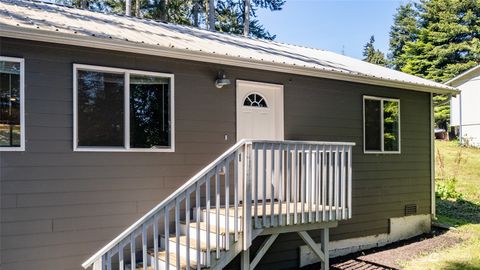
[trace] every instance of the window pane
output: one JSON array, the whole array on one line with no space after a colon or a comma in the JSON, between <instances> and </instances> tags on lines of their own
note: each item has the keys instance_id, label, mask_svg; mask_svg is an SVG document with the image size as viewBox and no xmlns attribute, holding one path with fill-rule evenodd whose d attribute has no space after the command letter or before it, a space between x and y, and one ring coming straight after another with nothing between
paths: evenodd
<instances>
[{"instance_id":1,"label":"window pane","mask_svg":"<svg viewBox=\"0 0 480 270\"><path fill-rule=\"evenodd\" d=\"M78 71L78 146L124 146L124 74L115 74L91 71Z\"/></svg>"},{"instance_id":2,"label":"window pane","mask_svg":"<svg viewBox=\"0 0 480 270\"><path fill-rule=\"evenodd\" d=\"M20 136L21 132L20 121L20 63L16 62L0 61L0 147L20 147Z\"/></svg>"},{"instance_id":3,"label":"window pane","mask_svg":"<svg viewBox=\"0 0 480 270\"><path fill-rule=\"evenodd\" d=\"M130 80L130 148L162 148L170 146L171 141L170 136L171 132L170 117L170 82L169 78L138 75L131 75Z\"/></svg>"},{"instance_id":4,"label":"window pane","mask_svg":"<svg viewBox=\"0 0 480 270\"><path fill-rule=\"evenodd\" d=\"M397 101L384 101L384 151L399 151L399 105Z\"/></svg>"},{"instance_id":5,"label":"window pane","mask_svg":"<svg viewBox=\"0 0 480 270\"><path fill-rule=\"evenodd\" d=\"M381 151L381 123L380 100L373 100L365 99L365 113L364 117L365 121L365 149L369 151Z\"/></svg>"}]
</instances>

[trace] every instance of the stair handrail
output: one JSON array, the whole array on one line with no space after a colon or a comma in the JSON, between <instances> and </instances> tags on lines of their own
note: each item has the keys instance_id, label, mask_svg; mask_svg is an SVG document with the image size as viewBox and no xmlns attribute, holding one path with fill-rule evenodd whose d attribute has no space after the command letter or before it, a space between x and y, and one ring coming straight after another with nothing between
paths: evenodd
<instances>
[{"instance_id":1,"label":"stair handrail","mask_svg":"<svg viewBox=\"0 0 480 270\"><path fill-rule=\"evenodd\" d=\"M161 210L173 202L182 194L192 187L210 172L216 168L218 164L222 162L226 158L233 154L251 140L243 139L232 146L216 159L193 176L183 185L139 219L110 242L85 261L81 266L86 269L91 266L105 254L108 252L141 227L146 222L153 217Z\"/></svg>"}]
</instances>

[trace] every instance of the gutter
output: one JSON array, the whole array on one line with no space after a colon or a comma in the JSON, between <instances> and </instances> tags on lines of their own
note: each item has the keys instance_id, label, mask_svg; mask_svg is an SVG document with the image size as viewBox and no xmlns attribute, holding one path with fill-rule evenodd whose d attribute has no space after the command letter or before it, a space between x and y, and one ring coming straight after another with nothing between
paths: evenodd
<instances>
[{"instance_id":1,"label":"gutter","mask_svg":"<svg viewBox=\"0 0 480 270\"><path fill-rule=\"evenodd\" d=\"M139 43L116 39L107 39L96 37L74 35L65 33L25 28L7 25L0 25L0 37L14 38L18 39L38 41L77 46L134 53L139 54L158 56L179 59L248 68L315 77L359 83L418 91L423 92L443 94L451 94L455 95L459 92L455 88L449 87L442 88L424 84L419 84L364 75L316 68L255 60L249 58L215 54L198 51L190 51L169 47L158 46Z\"/></svg>"}]
</instances>

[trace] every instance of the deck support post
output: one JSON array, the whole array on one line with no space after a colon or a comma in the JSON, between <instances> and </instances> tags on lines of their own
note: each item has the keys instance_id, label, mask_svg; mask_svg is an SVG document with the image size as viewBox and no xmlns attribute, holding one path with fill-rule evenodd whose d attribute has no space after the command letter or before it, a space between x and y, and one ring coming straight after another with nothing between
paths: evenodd
<instances>
[{"instance_id":1,"label":"deck support post","mask_svg":"<svg viewBox=\"0 0 480 270\"><path fill-rule=\"evenodd\" d=\"M321 264L321 269L324 270L328 270L329 268L329 228L327 227L328 228L323 228L321 231L321 242L320 247L318 246L308 233L307 231L299 231L298 233L299 235L302 239L309 247L313 252L320 260Z\"/></svg>"},{"instance_id":2,"label":"deck support post","mask_svg":"<svg viewBox=\"0 0 480 270\"><path fill-rule=\"evenodd\" d=\"M250 248L246 249L248 250L243 250L241 253L241 270L250 270Z\"/></svg>"},{"instance_id":3,"label":"deck support post","mask_svg":"<svg viewBox=\"0 0 480 270\"><path fill-rule=\"evenodd\" d=\"M321 234L321 248L324 254L324 259L321 263L321 270L328 270L329 268L329 227L322 229Z\"/></svg>"}]
</instances>

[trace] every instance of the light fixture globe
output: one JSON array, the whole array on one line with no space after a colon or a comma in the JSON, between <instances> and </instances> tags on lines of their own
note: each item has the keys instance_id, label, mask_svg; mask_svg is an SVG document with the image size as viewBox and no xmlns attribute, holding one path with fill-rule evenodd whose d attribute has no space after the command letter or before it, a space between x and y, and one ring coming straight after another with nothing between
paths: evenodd
<instances>
[{"instance_id":1,"label":"light fixture globe","mask_svg":"<svg viewBox=\"0 0 480 270\"><path fill-rule=\"evenodd\" d=\"M216 89L217 88L223 88L223 86L226 86L231 84L231 81L228 79L227 79L225 74L223 72L219 77L215 82Z\"/></svg>"}]
</instances>

